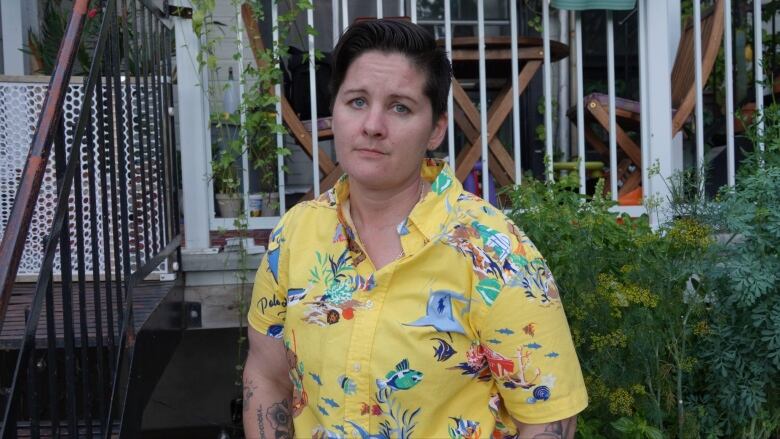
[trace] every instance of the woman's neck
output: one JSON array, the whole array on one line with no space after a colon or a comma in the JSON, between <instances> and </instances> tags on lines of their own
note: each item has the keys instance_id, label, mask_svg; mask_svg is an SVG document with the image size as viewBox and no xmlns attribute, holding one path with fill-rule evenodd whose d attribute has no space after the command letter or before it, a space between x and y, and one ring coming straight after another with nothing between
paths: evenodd
<instances>
[{"instance_id":1,"label":"woman's neck","mask_svg":"<svg viewBox=\"0 0 780 439\"><path fill-rule=\"evenodd\" d=\"M390 227L395 228L401 221L407 217L416 204L420 201L428 186L422 177L417 174L417 177L395 190L374 190L350 183L350 214L360 230L364 228L374 231Z\"/></svg>"}]
</instances>

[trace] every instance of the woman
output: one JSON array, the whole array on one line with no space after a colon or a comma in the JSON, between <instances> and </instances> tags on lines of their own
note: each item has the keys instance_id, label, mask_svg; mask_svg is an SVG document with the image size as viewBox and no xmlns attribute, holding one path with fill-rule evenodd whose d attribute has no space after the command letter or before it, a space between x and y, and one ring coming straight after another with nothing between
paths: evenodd
<instances>
[{"instance_id":1,"label":"woman","mask_svg":"<svg viewBox=\"0 0 780 439\"><path fill-rule=\"evenodd\" d=\"M249 319L250 351L244 373L244 424L247 437L491 437L573 438L577 415L588 403L585 388L555 283L542 257L525 235L499 211L464 190L445 163L425 158L426 152L439 146L447 130L446 105L452 68L428 31L406 21L385 19L359 22L345 32L334 51L333 100L333 129L337 155L345 176L320 199L293 207L272 233L268 251L257 273Z\"/></svg>"}]
</instances>

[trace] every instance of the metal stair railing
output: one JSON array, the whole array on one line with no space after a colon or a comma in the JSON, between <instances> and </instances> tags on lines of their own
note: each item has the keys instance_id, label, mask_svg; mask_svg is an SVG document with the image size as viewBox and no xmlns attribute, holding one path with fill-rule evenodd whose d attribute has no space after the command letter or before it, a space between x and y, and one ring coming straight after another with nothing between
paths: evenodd
<instances>
[{"instance_id":1,"label":"metal stair railing","mask_svg":"<svg viewBox=\"0 0 780 439\"><path fill-rule=\"evenodd\" d=\"M135 339L134 289L154 271L164 271L181 263L178 195L179 169L174 140L172 70L173 31L166 12L149 0L104 0L88 14L101 21L98 36L91 41L82 33L91 1L76 0L49 85L10 216L0 243L0 333L9 311L17 273L34 210L48 208L38 197L45 173L54 171L57 181L57 196L50 231L47 237L34 295L24 312L25 325L10 384L0 383L5 389L0 430L0 439L13 438L22 423L34 438L49 430L51 437L109 437L122 419ZM81 82L70 74L80 44L94 44L90 72ZM63 119L63 107L67 93L81 94L79 116L70 124ZM54 272L58 263L61 280L55 285ZM53 148L55 163L47 163ZM35 346L45 340L45 346Z\"/></svg>"}]
</instances>

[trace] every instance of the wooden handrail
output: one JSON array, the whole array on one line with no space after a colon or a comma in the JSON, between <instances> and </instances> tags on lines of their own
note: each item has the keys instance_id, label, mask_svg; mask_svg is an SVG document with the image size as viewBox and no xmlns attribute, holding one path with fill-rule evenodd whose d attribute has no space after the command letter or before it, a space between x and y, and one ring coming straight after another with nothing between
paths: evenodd
<instances>
[{"instance_id":1,"label":"wooden handrail","mask_svg":"<svg viewBox=\"0 0 780 439\"><path fill-rule=\"evenodd\" d=\"M0 331L7 310L35 206L38 198L55 134L63 112L63 105L73 66L79 46L89 4L89 0L75 0L66 32L58 53L56 62L39 118L8 222L0 246Z\"/></svg>"}]
</instances>

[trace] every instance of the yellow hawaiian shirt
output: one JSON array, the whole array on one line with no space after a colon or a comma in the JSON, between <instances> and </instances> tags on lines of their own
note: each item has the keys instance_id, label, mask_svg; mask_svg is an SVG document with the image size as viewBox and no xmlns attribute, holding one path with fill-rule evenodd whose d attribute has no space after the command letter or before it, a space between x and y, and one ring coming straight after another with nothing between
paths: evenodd
<instances>
[{"instance_id":1,"label":"yellow hawaiian shirt","mask_svg":"<svg viewBox=\"0 0 780 439\"><path fill-rule=\"evenodd\" d=\"M294 392L291 410L296 437L337 438L502 438L511 436L515 429L510 416L525 423L544 423L573 416L587 407L587 394L556 284L542 256L528 238L502 212L464 190L449 167L442 162L426 159L421 168L422 175L433 187L397 228L404 255L376 271L348 217L348 180L344 178L317 200L298 204L283 217L271 236L268 250L257 272L248 319L255 331L285 340Z\"/></svg>"}]
</instances>

